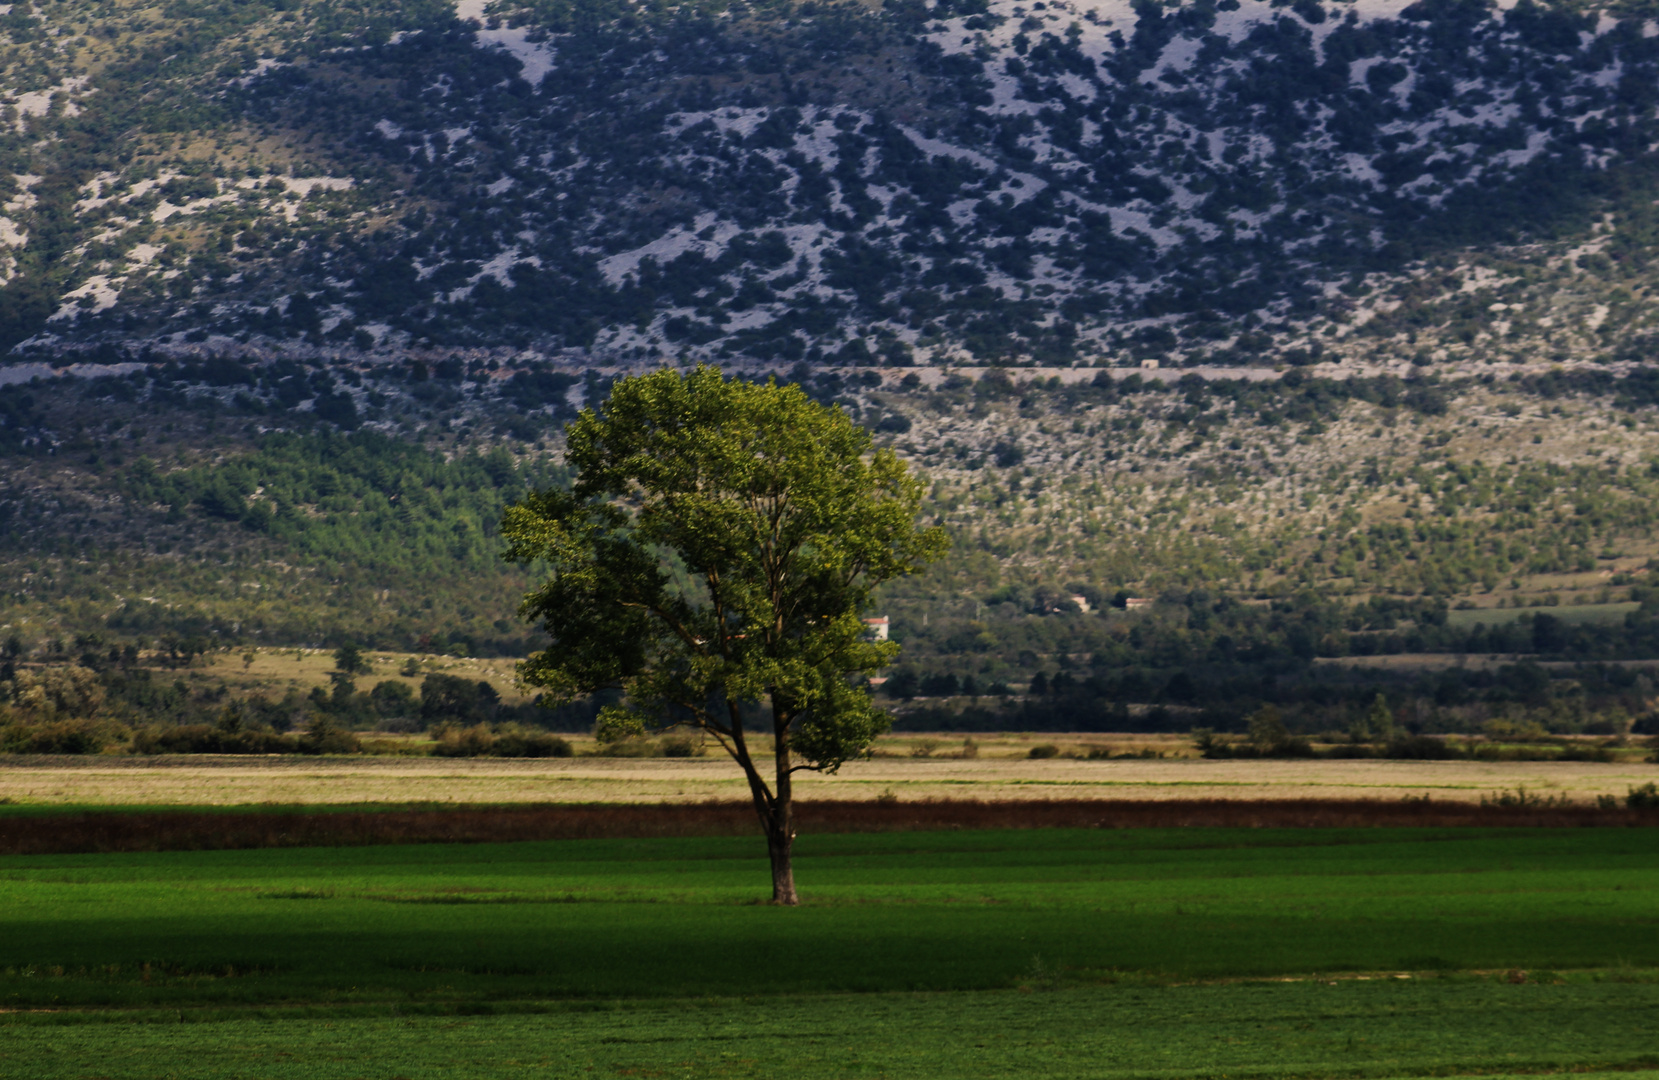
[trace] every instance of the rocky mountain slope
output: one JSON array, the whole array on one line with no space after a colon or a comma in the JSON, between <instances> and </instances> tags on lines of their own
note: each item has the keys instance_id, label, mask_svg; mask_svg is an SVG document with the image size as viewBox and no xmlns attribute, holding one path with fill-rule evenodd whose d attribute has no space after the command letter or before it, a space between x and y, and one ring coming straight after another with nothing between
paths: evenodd
<instances>
[{"instance_id":1,"label":"rocky mountain slope","mask_svg":"<svg viewBox=\"0 0 1659 1080\"><path fill-rule=\"evenodd\" d=\"M0 338L26 355L158 346L177 353L385 357L482 349L588 365L687 357L758 363L1140 363L1223 365L1640 360L1648 354L1659 40L1645 10L1469 0L1128 3L1117 0L898 0L885 4L520 2L261 0L245 3L47 0L12 6L0 29L6 113L0 128Z\"/></svg>"}]
</instances>

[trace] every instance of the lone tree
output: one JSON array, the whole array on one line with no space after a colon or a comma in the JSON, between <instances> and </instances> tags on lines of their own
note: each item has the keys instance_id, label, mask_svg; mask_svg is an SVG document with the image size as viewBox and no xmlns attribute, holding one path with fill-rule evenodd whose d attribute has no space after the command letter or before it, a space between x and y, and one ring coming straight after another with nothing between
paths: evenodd
<instances>
[{"instance_id":1,"label":"lone tree","mask_svg":"<svg viewBox=\"0 0 1659 1080\"><path fill-rule=\"evenodd\" d=\"M348 676L371 673L372 666L360 647L350 641L335 650L333 656L336 672Z\"/></svg>"},{"instance_id":2,"label":"lone tree","mask_svg":"<svg viewBox=\"0 0 1659 1080\"><path fill-rule=\"evenodd\" d=\"M797 904L791 859L793 837L792 778L803 770L831 772L863 753L890 722L857 677L887 665L899 651L896 643L868 641L860 616L878 584L919 570L948 547L942 529L916 527L923 485L890 450L872 450L869 436L840 411L813 403L797 386L727 381L717 369L701 367L686 376L670 369L617 381L601 408L585 410L568 430L568 460L577 472L573 489L534 492L507 509L502 523L510 560L548 563L552 575L521 604L521 616L543 624L553 643L521 664L520 675L555 704L608 687L624 691L623 705L601 710L597 733L611 739L679 725L699 728L714 738L744 770L769 847L775 904ZM770 777L760 759L770 749Z\"/></svg>"}]
</instances>

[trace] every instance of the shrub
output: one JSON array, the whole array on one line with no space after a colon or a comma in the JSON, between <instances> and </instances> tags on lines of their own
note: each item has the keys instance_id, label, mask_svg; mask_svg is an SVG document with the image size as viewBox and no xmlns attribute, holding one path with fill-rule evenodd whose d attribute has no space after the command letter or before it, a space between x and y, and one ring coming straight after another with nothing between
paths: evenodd
<instances>
[{"instance_id":1,"label":"shrub","mask_svg":"<svg viewBox=\"0 0 1659 1080\"><path fill-rule=\"evenodd\" d=\"M106 691L95 672L83 666L52 667L38 670L18 670L7 665L5 673L0 675L0 703L8 703L24 718L33 722L43 730L56 730L55 725L89 718L97 714L104 701Z\"/></svg>"},{"instance_id":2,"label":"shrub","mask_svg":"<svg viewBox=\"0 0 1659 1080\"><path fill-rule=\"evenodd\" d=\"M452 724L441 725L435 732L436 740L432 754L443 757L473 757L489 755L493 750L495 739L487 724L480 723L469 727Z\"/></svg>"},{"instance_id":3,"label":"shrub","mask_svg":"<svg viewBox=\"0 0 1659 1080\"><path fill-rule=\"evenodd\" d=\"M920 695L930 697L948 697L956 695L960 690L960 683L958 677L953 673L931 673L921 678L919 686Z\"/></svg>"},{"instance_id":4,"label":"shrub","mask_svg":"<svg viewBox=\"0 0 1659 1080\"><path fill-rule=\"evenodd\" d=\"M509 725L497 733L490 752L492 756L507 758L534 758L573 757L573 748L567 740L545 732L520 728L516 725Z\"/></svg>"},{"instance_id":5,"label":"shrub","mask_svg":"<svg viewBox=\"0 0 1659 1080\"><path fill-rule=\"evenodd\" d=\"M420 709L421 715L429 724L447 721L460 722L485 723L494 718L500 700L498 694L487 681L474 681L447 675L435 673L426 676L422 683Z\"/></svg>"},{"instance_id":6,"label":"shrub","mask_svg":"<svg viewBox=\"0 0 1659 1080\"><path fill-rule=\"evenodd\" d=\"M1513 792L1506 790L1501 791L1494 796L1481 795L1480 805L1513 809L1532 809L1569 806L1571 801L1563 794L1542 796L1518 786Z\"/></svg>"},{"instance_id":7,"label":"shrub","mask_svg":"<svg viewBox=\"0 0 1659 1080\"><path fill-rule=\"evenodd\" d=\"M663 757L678 758L688 758L702 755L704 748L688 736L679 736L666 739L661 743L661 752Z\"/></svg>"},{"instance_id":8,"label":"shrub","mask_svg":"<svg viewBox=\"0 0 1659 1080\"><path fill-rule=\"evenodd\" d=\"M1195 728L1192 732L1194 739L1195 747L1203 758L1212 759L1227 756L1228 747L1226 743L1218 737L1214 729L1206 728Z\"/></svg>"},{"instance_id":9,"label":"shrub","mask_svg":"<svg viewBox=\"0 0 1659 1080\"><path fill-rule=\"evenodd\" d=\"M35 754L93 754L99 752L112 741L108 733L102 726L83 720L67 720L30 725L16 723L0 731L0 750L10 753Z\"/></svg>"},{"instance_id":10,"label":"shrub","mask_svg":"<svg viewBox=\"0 0 1659 1080\"><path fill-rule=\"evenodd\" d=\"M369 694L370 704L378 715L385 718L406 718L415 716L419 711L412 688L405 683L387 680L377 684Z\"/></svg>"},{"instance_id":11,"label":"shrub","mask_svg":"<svg viewBox=\"0 0 1659 1080\"><path fill-rule=\"evenodd\" d=\"M1593 762L1607 763L1615 760L1615 756L1611 750L1605 747L1570 745L1561 751L1556 760L1564 761Z\"/></svg>"},{"instance_id":12,"label":"shrub","mask_svg":"<svg viewBox=\"0 0 1659 1080\"><path fill-rule=\"evenodd\" d=\"M292 752L297 748L295 741L266 730L227 729L224 725L193 724L148 727L135 732L132 749L138 754L266 754Z\"/></svg>"},{"instance_id":13,"label":"shrub","mask_svg":"<svg viewBox=\"0 0 1659 1080\"><path fill-rule=\"evenodd\" d=\"M361 747L358 738L349 731L339 727L327 715L318 715L310 722L305 731L297 740L296 747L303 754L344 754L360 752Z\"/></svg>"},{"instance_id":14,"label":"shrub","mask_svg":"<svg viewBox=\"0 0 1659 1080\"><path fill-rule=\"evenodd\" d=\"M1659 808L1659 787L1653 781L1639 787L1630 787L1625 798L1626 807L1630 809L1652 809Z\"/></svg>"},{"instance_id":15,"label":"shrub","mask_svg":"<svg viewBox=\"0 0 1659 1080\"><path fill-rule=\"evenodd\" d=\"M1057 757L1060 752L1057 746L1050 744L1041 744L1029 748L1028 759L1048 759Z\"/></svg>"},{"instance_id":16,"label":"shrub","mask_svg":"<svg viewBox=\"0 0 1659 1080\"><path fill-rule=\"evenodd\" d=\"M1266 704L1259 709L1248 718L1248 737L1251 744L1260 752L1274 752L1291 742L1291 737L1280 712L1274 705Z\"/></svg>"},{"instance_id":17,"label":"shrub","mask_svg":"<svg viewBox=\"0 0 1659 1080\"><path fill-rule=\"evenodd\" d=\"M1126 750L1121 753L1114 754L1109 746L1093 745L1088 748L1086 756L1088 760L1155 760L1163 758L1163 753L1153 748L1147 747L1137 750Z\"/></svg>"},{"instance_id":18,"label":"shrub","mask_svg":"<svg viewBox=\"0 0 1659 1080\"><path fill-rule=\"evenodd\" d=\"M619 739L603 744L599 752L602 756L628 758L646 758L658 756L659 746L650 740L638 737Z\"/></svg>"},{"instance_id":19,"label":"shrub","mask_svg":"<svg viewBox=\"0 0 1659 1080\"><path fill-rule=\"evenodd\" d=\"M1195 744L1202 757L1210 759L1303 758L1317 756L1309 741L1290 734L1278 709L1271 704L1263 706L1248 718L1249 730L1247 741L1240 743L1220 737L1214 730L1206 728L1194 729ZM1154 750L1149 756L1157 756Z\"/></svg>"},{"instance_id":20,"label":"shrub","mask_svg":"<svg viewBox=\"0 0 1659 1080\"><path fill-rule=\"evenodd\" d=\"M478 724L466 727L456 724L445 724L435 731L436 741L432 754L445 757L470 757L489 756L507 758L532 758L571 757L574 751L568 741L548 733L515 725L506 725L493 730L488 724Z\"/></svg>"},{"instance_id":21,"label":"shrub","mask_svg":"<svg viewBox=\"0 0 1659 1080\"><path fill-rule=\"evenodd\" d=\"M1419 735L1392 738L1386 746L1383 756L1396 760L1446 760L1462 756L1455 748L1442 739Z\"/></svg>"},{"instance_id":22,"label":"shrub","mask_svg":"<svg viewBox=\"0 0 1659 1080\"><path fill-rule=\"evenodd\" d=\"M909 417L899 413L890 413L881 419L875 426L875 430L882 433L901 434L908 433L911 429L912 423Z\"/></svg>"},{"instance_id":23,"label":"shrub","mask_svg":"<svg viewBox=\"0 0 1659 1080\"><path fill-rule=\"evenodd\" d=\"M915 697L920 689L920 677L915 671L901 669L890 675L881 689L887 696L908 701Z\"/></svg>"}]
</instances>

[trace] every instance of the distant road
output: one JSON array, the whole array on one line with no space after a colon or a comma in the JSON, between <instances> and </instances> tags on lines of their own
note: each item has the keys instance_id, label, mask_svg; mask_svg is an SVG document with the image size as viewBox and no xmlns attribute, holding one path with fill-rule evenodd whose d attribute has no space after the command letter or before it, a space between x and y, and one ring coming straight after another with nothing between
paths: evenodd
<instances>
[{"instance_id":1,"label":"distant road","mask_svg":"<svg viewBox=\"0 0 1659 1080\"><path fill-rule=\"evenodd\" d=\"M1513 374L1542 374L1551 370L1597 370L1621 376L1644 365L1631 362L1602 363L1586 360L1552 364L1470 363L1441 364L1421 369L1404 360L1386 363L1324 363L1300 367L1228 367L1218 366L1146 368L1135 366L1057 368L995 368L991 366L920 366L911 368L813 367L814 373L835 372L844 376L878 370L887 382L914 373L925 386L937 386L953 373L976 380L990 370L1001 370L1017 381L1058 378L1064 384L1090 383L1101 371L1108 371L1115 380L1138 374L1143 380L1170 384L1190 375L1206 380L1271 381L1298 370L1308 377L1335 379L1366 378L1389 375L1405 378L1414 374L1468 378L1483 375L1506 378ZM109 364L75 363L59 369L41 361L0 365L0 387L65 376L88 378L123 375L150 366L139 362ZM551 363L554 369L576 373L594 371L602 375L620 375L655 369L649 365L580 364L561 357ZM753 375L786 372L770 365L727 364L725 370ZM365 369L402 363L404 358L371 357L360 360L356 366ZM262 358L243 354L232 358L255 364L289 357L276 355ZM185 363L202 357L185 353L173 358ZM331 363L312 357L310 363ZM495 378L511 374L504 368Z\"/></svg>"}]
</instances>

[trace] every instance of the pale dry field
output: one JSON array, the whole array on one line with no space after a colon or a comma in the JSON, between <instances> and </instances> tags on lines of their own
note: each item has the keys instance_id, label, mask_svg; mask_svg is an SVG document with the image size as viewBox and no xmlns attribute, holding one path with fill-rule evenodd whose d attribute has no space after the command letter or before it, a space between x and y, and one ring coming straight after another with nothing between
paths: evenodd
<instances>
[{"instance_id":1,"label":"pale dry field","mask_svg":"<svg viewBox=\"0 0 1659 1080\"><path fill-rule=\"evenodd\" d=\"M334 667L333 650L300 648L264 648L241 650L228 648L201 656L192 667L178 670L152 668L154 678L177 679L200 685L222 685L238 695L249 694L278 698L291 689L306 693L316 687L328 688ZM508 704L517 704L526 699L516 682L516 660L504 658L463 658L430 654L397 653L371 650L362 654L372 670L357 676L358 689L366 691L381 681L403 682L418 694L423 677L435 673L489 682ZM405 676L406 664L414 673Z\"/></svg>"},{"instance_id":2,"label":"pale dry field","mask_svg":"<svg viewBox=\"0 0 1659 1080\"><path fill-rule=\"evenodd\" d=\"M35 805L196 805L409 803L688 802L747 798L747 789L734 763L713 756L697 759L627 759L589 758L525 760L400 758L90 758L0 764L0 799ZM1659 767L1651 764L1326 761L1087 760L934 759L882 758L849 764L835 776L797 776L799 798L874 799L888 794L907 801L934 798L1005 800L1096 798L1150 800L1205 798L1245 799L1430 797L1435 800L1473 802L1518 788L1586 803L1659 778Z\"/></svg>"}]
</instances>

